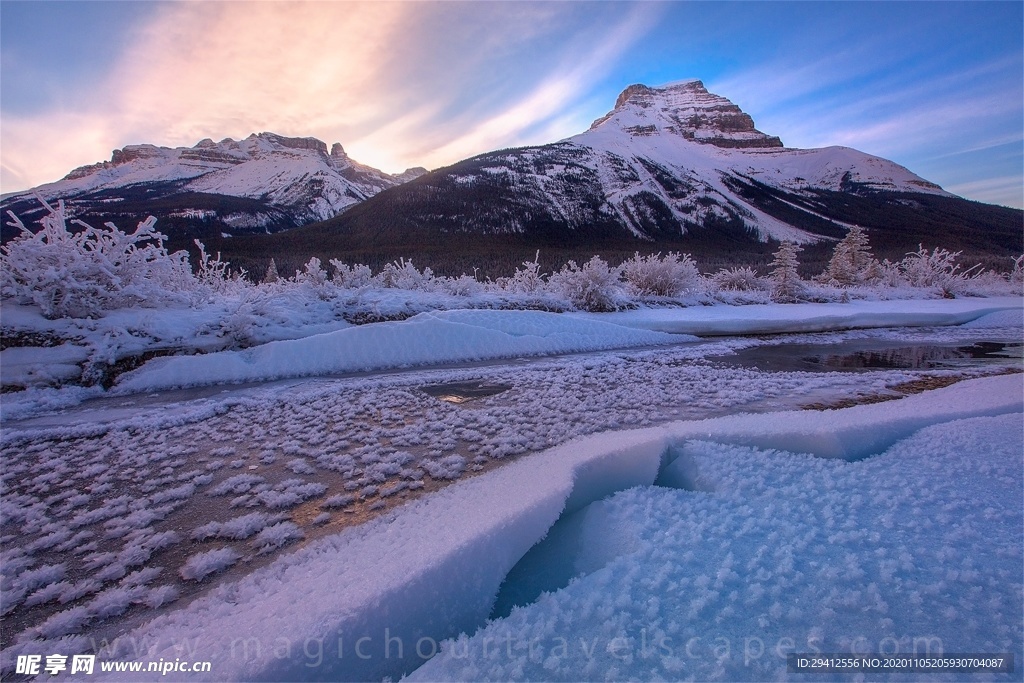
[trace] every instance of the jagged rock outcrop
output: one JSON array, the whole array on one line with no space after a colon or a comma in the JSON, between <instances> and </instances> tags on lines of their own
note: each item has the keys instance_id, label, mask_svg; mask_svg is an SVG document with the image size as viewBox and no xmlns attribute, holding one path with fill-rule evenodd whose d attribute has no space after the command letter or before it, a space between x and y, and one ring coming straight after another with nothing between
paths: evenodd
<instances>
[{"instance_id":1,"label":"jagged rock outcrop","mask_svg":"<svg viewBox=\"0 0 1024 683\"><path fill-rule=\"evenodd\" d=\"M192 147L169 148L148 144L129 145L113 151L110 160L73 169L64 179L35 188L46 200L64 199L73 216L99 222L110 220L126 225L152 212L159 217L162 229L184 225L194 234L242 234L248 232L272 232L330 218L352 205L424 173L424 169L411 169L395 176L352 160L339 142L329 149L325 143L313 137L288 137L265 131L237 141L229 138L216 142L207 137ZM31 219L41 209L29 193L18 193L4 197L0 210L13 210Z\"/></svg>"},{"instance_id":2,"label":"jagged rock outcrop","mask_svg":"<svg viewBox=\"0 0 1024 683\"><path fill-rule=\"evenodd\" d=\"M661 132L680 136L687 140L728 148L780 148L784 146L778 137L766 135L755 129L752 118L726 98L708 92L700 80L692 80L661 88L654 88L639 84L628 86L618 97L613 110L593 123L591 130L605 124L614 125L634 135L651 135Z\"/></svg>"}]
</instances>

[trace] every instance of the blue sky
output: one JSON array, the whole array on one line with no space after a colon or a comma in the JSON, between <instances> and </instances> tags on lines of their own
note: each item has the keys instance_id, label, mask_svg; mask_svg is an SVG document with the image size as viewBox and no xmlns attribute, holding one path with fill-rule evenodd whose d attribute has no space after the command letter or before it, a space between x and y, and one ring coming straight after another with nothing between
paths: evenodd
<instances>
[{"instance_id":1,"label":"blue sky","mask_svg":"<svg viewBox=\"0 0 1024 683\"><path fill-rule=\"evenodd\" d=\"M631 82L656 85L694 76L750 113L759 129L794 147L845 145L890 159L964 197L1018 207L1024 202L1024 2L315 2L83 2L0 0L0 192L10 192L59 178L74 167L109 158L111 149L142 142L175 146L265 131L341 142L354 159L394 172L416 164L433 168L491 149L554 141L579 132L611 108L618 93Z\"/></svg>"}]
</instances>

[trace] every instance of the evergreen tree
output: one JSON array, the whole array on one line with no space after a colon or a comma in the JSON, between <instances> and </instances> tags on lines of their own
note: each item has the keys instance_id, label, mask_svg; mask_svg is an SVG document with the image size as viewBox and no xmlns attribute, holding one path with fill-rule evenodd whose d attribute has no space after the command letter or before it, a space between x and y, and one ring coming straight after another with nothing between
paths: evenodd
<instances>
[{"instance_id":1,"label":"evergreen tree","mask_svg":"<svg viewBox=\"0 0 1024 683\"><path fill-rule=\"evenodd\" d=\"M272 283L277 282L280 278L275 261L272 257L263 279L263 283Z\"/></svg>"},{"instance_id":2,"label":"evergreen tree","mask_svg":"<svg viewBox=\"0 0 1024 683\"><path fill-rule=\"evenodd\" d=\"M878 265L871 254L866 233L862 227L854 225L849 230L846 236L837 244L832 257L824 274L827 281L846 286L870 281L878 277Z\"/></svg>"},{"instance_id":3,"label":"evergreen tree","mask_svg":"<svg viewBox=\"0 0 1024 683\"><path fill-rule=\"evenodd\" d=\"M778 249L773 255L773 261L768 265L772 268L769 277L773 285L773 298L778 301L786 303L795 302L803 291L804 285L797 271L799 264L796 254L803 249L793 242L783 241Z\"/></svg>"}]
</instances>

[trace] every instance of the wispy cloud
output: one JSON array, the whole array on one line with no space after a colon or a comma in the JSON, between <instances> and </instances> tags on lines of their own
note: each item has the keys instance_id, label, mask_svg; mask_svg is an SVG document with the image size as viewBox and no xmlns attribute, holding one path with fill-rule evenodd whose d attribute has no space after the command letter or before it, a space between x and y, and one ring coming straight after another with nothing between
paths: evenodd
<instances>
[{"instance_id":1,"label":"wispy cloud","mask_svg":"<svg viewBox=\"0 0 1024 683\"><path fill-rule=\"evenodd\" d=\"M82 94L73 109L26 116L6 115L2 131L4 192L56 179L75 166L108 158L112 148L142 141L174 146L267 130L287 135L310 135L343 143L353 158L395 172L411 165L436 166L497 147L523 144L528 131L555 125L575 99L586 92L653 23L660 10L656 4L610 7L590 20L577 3L228 2L210 3L169 3L131 37L116 66L99 84ZM537 58L523 64L524 51Z\"/></svg>"},{"instance_id":2,"label":"wispy cloud","mask_svg":"<svg viewBox=\"0 0 1024 683\"><path fill-rule=\"evenodd\" d=\"M1024 186L1022 186L1020 176L1013 175L987 178L969 182L951 185L946 188L949 192L984 202L1017 207L1024 205Z\"/></svg>"},{"instance_id":3,"label":"wispy cloud","mask_svg":"<svg viewBox=\"0 0 1024 683\"><path fill-rule=\"evenodd\" d=\"M572 61L554 65L551 75L538 86L507 108L488 117L463 134L432 151L431 158L449 161L498 147L525 143L524 132L560 115L606 72L616 59L654 24L657 6L653 4L641 4L636 6L626 18L609 32L589 51L580 58L572 55ZM553 130L549 126L544 129L549 133Z\"/></svg>"}]
</instances>

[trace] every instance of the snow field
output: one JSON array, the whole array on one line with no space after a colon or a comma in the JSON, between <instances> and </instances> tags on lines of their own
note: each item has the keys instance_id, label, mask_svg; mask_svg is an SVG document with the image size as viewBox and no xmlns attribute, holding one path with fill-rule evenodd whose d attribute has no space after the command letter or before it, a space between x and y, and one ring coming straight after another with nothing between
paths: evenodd
<instances>
[{"instance_id":1,"label":"snow field","mask_svg":"<svg viewBox=\"0 0 1024 683\"><path fill-rule=\"evenodd\" d=\"M920 377L920 372L882 371L856 375L761 372L709 364L701 356L780 340L746 339L538 360L491 368L423 371L363 379L307 381L200 399L192 406L139 405L130 419L75 425L68 415L60 418L70 426L5 430L0 450L6 466L0 474L0 514L5 620L2 661L8 667L16 654L52 649L58 639L87 650L94 634L183 598L190 599L269 561L294 544L335 532L350 519L363 519L452 479L491 469L507 459L599 431L656 424L673 419L795 407L818 396L887 393L887 386ZM957 341L1020 334L1006 314L994 314L972 326L926 330L870 330L795 337L808 342L895 336L909 340ZM511 386L511 390L456 406L425 395L418 386L480 381ZM243 556L237 563L196 580L183 578L180 571L193 557L226 546ZM105 593L114 587L147 589ZM145 571L146 584L133 577Z\"/></svg>"},{"instance_id":2,"label":"snow field","mask_svg":"<svg viewBox=\"0 0 1024 683\"><path fill-rule=\"evenodd\" d=\"M315 542L232 584L220 585L186 608L159 617L130 636L155 644L151 659L173 657L174 642L198 636L197 657L213 660L217 679L364 679L398 675L416 669L439 639L470 633L443 644L439 655L415 674L425 679L676 678L760 680L779 677L786 662L766 653L780 640L793 650L814 645L848 651L864 638L907 649L919 638L939 638L947 650L1021 651L1021 442L1022 380L1014 375L975 380L902 400L835 411L742 415L585 437L443 489L367 524ZM566 544L578 554L559 560L594 572L496 622L485 624L504 578L565 512L581 511L604 499L595 520L612 520L608 545ZM890 436L884 451L858 462L799 453L807 434L834 424L849 429L871 427ZM688 490L649 486L673 467L672 457L690 462ZM553 651L558 638L581 637L601 647ZM728 656L707 655L717 636L734 648ZM312 642L321 646L315 665L299 644ZM701 654L695 657L681 648L696 637ZM358 637L369 660L351 656ZM768 442L784 452L757 441L770 423ZM760 655L743 649L757 638ZM494 646L510 633L510 649ZM595 539L594 520L582 529ZM283 638L294 647L275 650ZM539 658L530 642L546 648Z\"/></svg>"}]
</instances>

